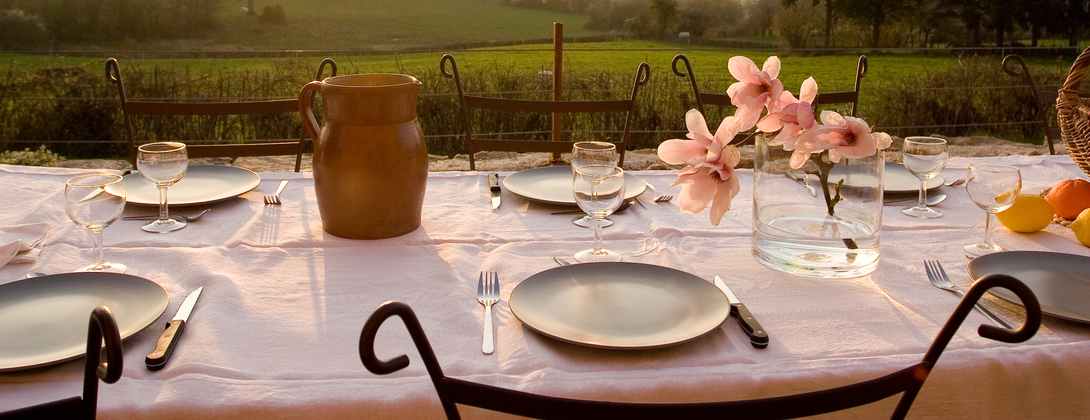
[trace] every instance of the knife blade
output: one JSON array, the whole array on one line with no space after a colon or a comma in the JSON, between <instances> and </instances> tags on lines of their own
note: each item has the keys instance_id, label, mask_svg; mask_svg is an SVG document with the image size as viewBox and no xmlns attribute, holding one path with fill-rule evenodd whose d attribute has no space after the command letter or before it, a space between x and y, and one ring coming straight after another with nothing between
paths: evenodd
<instances>
[{"instance_id":1,"label":"knife blade","mask_svg":"<svg viewBox=\"0 0 1090 420\"><path fill-rule=\"evenodd\" d=\"M495 173L488 175L488 182L490 190L491 198L491 209L495 210L499 208L501 203L501 190L499 182L499 175Z\"/></svg>"},{"instance_id":2,"label":"knife blade","mask_svg":"<svg viewBox=\"0 0 1090 420\"><path fill-rule=\"evenodd\" d=\"M719 276L715 276L714 283L724 294L727 298L732 308L732 314L736 315L736 320L750 339L752 345L756 348L766 348L769 342L769 337L763 328L753 316L745 305L737 297Z\"/></svg>"},{"instance_id":3,"label":"knife blade","mask_svg":"<svg viewBox=\"0 0 1090 420\"><path fill-rule=\"evenodd\" d=\"M180 306L174 317L166 326L166 328L157 341L155 347L147 356L145 360L145 364L149 370L158 370L164 367L175 349L188 320L203 290L202 286L187 295Z\"/></svg>"}]
</instances>

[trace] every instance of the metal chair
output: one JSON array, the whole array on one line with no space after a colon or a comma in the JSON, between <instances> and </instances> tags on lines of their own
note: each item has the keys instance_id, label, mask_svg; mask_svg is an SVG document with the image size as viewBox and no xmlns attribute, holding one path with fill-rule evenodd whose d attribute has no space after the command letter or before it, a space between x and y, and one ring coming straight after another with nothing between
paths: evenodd
<instances>
[{"instance_id":1,"label":"metal chair","mask_svg":"<svg viewBox=\"0 0 1090 420\"><path fill-rule=\"evenodd\" d=\"M440 61L440 70L444 77L454 80L459 100L465 147L469 156L471 170L476 170L475 161L475 153L481 151L538 152L562 153L571 151L572 141L527 140L523 141L497 140L481 140L474 137L470 115L470 110L475 109L514 113L550 113L554 115L582 113L625 113L625 121L621 138L613 142L620 151L620 164L623 164L625 146L629 138L632 114L636 107L636 98L641 88L650 80L650 66L646 63L640 63L637 67L629 97L620 100L572 101L542 100L519 100L479 96L466 94L455 58L449 54L444 54Z\"/></svg>"},{"instance_id":2,"label":"metal chair","mask_svg":"<svg viewBox=\"0 0 1090 420\"><path fill-rule=\"evenodd\" d=\"M672 69L675 75L683 80L687 80L693 93L698 109L701 113L705 113L705 105L714 105L724 107L732 107L731 99L727 94L702 92L699 87L690 60L683 54L677 54L672 61ZM853 90L849 91L820 92L815 100L814 106L819 107L825 105L850 105L849 116L856 116L862 81L868 69L868 60L866 55L860 55L857 62L857 68ZM750 134L740 141L736 140L739 144L750 143L754 137Z\"/></svg>"},{"instance_id":3,"label":"metal chair","mask_svg":"<svg viewBox=\"0 0 1090 420\"><path fill-rule=\"evenodd\" d=\"M96 419L98 384L99 379L106 383L115 383L121 378L123 366L123 352L118 327L110 311L105 307L99 306L91 312L88 330L83 386L83 395L50 402L6 412L0 412L0 420L31 419ZM105 348L106 362L101 361L102 345L105 340Z\"/></svg>"},{"instance_id":4,"label":"metal chair","mask_svg":"<svg viewBox=\"0 0 1090 420\"><path fill-rule=\"evenodd\" d=\"M1041 121L1042 126L1045 131L1045 137L1044 142L1048 147L1050 155L1056 154L1054 144L1060 136L1060 129L1050 123L1048 108L1055 104L1055 97L1047 100L1042 97L1041 91L1036 83L1023 59L1018 55L1006 55L1002 61L1002 68L1004 72L1013 77L1022 79L1020 81L1028 86L1032 96L1034 111ZM1049 107L1044 106L1048 103Z\"/></svg>"},{"instance_id":5,"label":"metal chair","mask_svg":"<svg viewBox=\"0 0 1090 420\"><path fill-rule=\"evenodd\" d=\"M228 102L209 102L133 100L128 97L118 60L114 58L108 58L105 63L106 78L117 87L130 148L129 161L135 166L136 149L138 145L134 136L132 116L136 115L151 116L213 116L291 114L299 112L298 98L271 100ZM300 172L303 152L308 151L310 144L300 130L299 139L271 139L242 144L191 144L186 146L190 158L223 157L236 158L254 156L281 156L296 155L295 172ZM336 62L331 58L325 58L321 62L314 77L316 81L321 79L326 66L330 67L332 77L337 74Z\"/></svg>"},{"instance_id":6,"label":"metal chair","mask_svg":"<svg viewBox=\"0 0 1090 420\"><path fill-rule=\"evenodd\" d=\"M997 287L1008 289L1017 295L1026 309L1026 322L1015 331L984 324L977 331L983 337L1009 343L1024 342L1036 334L1041 322L1040 306L1033 292L1021 282L1010 276L997 274L981 278L968 291L938 334L921 361L906 368L878 378L845 386L800 394L749 400L691 403L640 403L597 401L545 396L476 383L444 375L434 352L416 316L410 307L400 302L385 302L371 315L363 327L359 343L359 352L363 365L373 374L386 375L409 366L409 358L403 354L387 360L378 359L374 348L376 335L381 326L389 317L401 317L422 359L448 419L459 419L458 404L534 418L619 418L641 419L662 418L784 418L809 416L838 411L875 402L899 394L903 394L890 418L904 419L918 393L946 347L974 305L988 289Z\"/></svg>"}]
</instances>

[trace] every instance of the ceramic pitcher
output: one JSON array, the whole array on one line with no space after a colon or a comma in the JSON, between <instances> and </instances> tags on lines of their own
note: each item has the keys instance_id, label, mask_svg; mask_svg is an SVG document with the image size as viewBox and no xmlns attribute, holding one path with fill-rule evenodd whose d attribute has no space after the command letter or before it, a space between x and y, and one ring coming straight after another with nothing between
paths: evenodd
<instances>
[{"instance_id":1,"label":"ceramic pitcher","mask_svg":"<svg viewBox=\"0 0 1090 420\"><path fill-rule=\"evenodd\" d=\"M305 129L314 142L313 167L318 206L325 231L336 236L354 239L377 239L398 236L419 228L426 183L428 159L421 129L417 120L416 105L421 82L412 76L395 74L362 74L333 77L308 83L300 92L299 103ZM320 127L312 109L314 94L321 92L325 125Z\"/></svg>"}]
</instances>

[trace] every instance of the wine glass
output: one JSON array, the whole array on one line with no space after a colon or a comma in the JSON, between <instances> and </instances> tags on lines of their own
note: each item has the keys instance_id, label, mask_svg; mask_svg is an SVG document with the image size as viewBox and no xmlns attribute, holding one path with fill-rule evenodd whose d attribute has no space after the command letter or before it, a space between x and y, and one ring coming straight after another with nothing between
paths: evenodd
<instances>
[{"instance_id":1,"label":"wine glass","mask_svg":"<svg viewBox=\"0 0 1090 420\"><path fill-rule=\"evenodd\" d=\"M991 223L992 215L1003 211L1011 207L1021 190L1022 182L1019 169L1011 166L981 164L979 165L970 165L969 176L966 187L969 196L974 203L986 212L984 241L979 243L967 245L963 248L969 259L1004 250L991 240Z\"/></svg>"},{"instance_id":2,"label":"wine glass","mask_svg":"<svg viewBox=\"0 0 1090 420\"><path fill-rule=\"evenodd\" d=\"M78 271L83 271L124 273L128 268L123 264L103 261L103 231L121 216L127 199L122 182L123 178L118 175L94 173L75 176L65 182L65 209L68 217L75 223L91 232L94 242L95 263Z\"/></svg>"},{"instance_id":3,"label":"wine glass","mask_svg":"<svg viewBox=\"0 0 1090 420\"><path fill-rule=\"evenodd\" d=\"M576 260L581 262L598 261L619 261L622 255L606 249L602 246L601 234L602 222L620 206L624 198L624 190L625 186L623 170L615 166L605 165L587 165L573 171L573 188L575 200L578 205L586 214L592 218L592 226L595 240L593 248L577 252L574 256Z\"/></svg>"},{"instance_id":4,"label":"wine glass","mask_svg":"<svg viewBox=\"0 0 1090 420\"><path fill-rule=\"evenodd\" d=\"M186 172L188 164L186 145L178 142L157 142L142 145L138 148L137 163L137 168L140 174L157 185L160 197L159 215L158 219L142 227L144 231L156 233L169 233L186 227L186 222L169 217L167 195L167 189L182 178Z\"/></svg>"},{"instance_id":5,"label":"wine glass","mask_svg":"<svg viewBox=\"0 0 1090 420\"><path fill-rule=\"evenodd\" d=\"M926 182L941 174L948 158L947 143L945 139L930 137L906 137L904 143L903 152L903 161L905 168L920 180L919 197L918 205L902 209L902 213L909 216L919 218L940 218L943 214L939 211L928 207L926 200Z\"/></svg>"},{"instance_id":6,"label":"wine glass","mask_svg":"<svg viewBox=\"0 0 1090 420\"><path fill-rule=\"evenodd\" d=\"M571 165L574 174L576 169L590 165L602 165L612 167L616 167L619 160L615 144L607 142L593 141L574 142L572 154ZM572 223L578 226L586 228L591 227L593 220L590 216L584 216L574 220ZM614 223L610 220L606 219L602 221L602 228L611 226Z\"/></svg>"}]
</instances>

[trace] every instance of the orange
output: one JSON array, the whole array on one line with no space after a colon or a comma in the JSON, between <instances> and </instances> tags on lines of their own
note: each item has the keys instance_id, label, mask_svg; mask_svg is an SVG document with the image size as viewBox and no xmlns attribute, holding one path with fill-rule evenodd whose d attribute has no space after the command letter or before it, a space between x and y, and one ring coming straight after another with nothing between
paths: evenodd
<instances>
[{"instance_id":1,"label":"orange","mask_svg":"<svg viewBox=\"0 0 1090 420\"><path fill-rule=\"evenodd\" d=\"M1090 182L1082 179L1069 179L1054 185L1045 198L1055 211L1057 215L1065 219L1070 220L1077 218L1082 211L1090 207Z\"/></svg>"}]
</instances>

